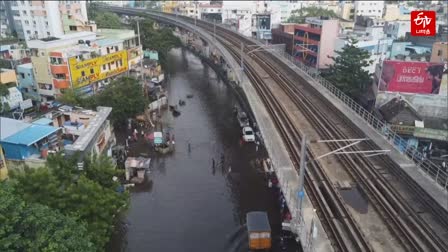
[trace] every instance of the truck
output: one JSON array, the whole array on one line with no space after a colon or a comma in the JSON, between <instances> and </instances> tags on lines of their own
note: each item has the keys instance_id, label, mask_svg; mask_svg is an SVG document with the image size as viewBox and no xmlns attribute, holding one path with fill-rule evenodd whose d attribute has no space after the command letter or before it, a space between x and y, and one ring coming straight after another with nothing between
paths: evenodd
<instances>
[{"instance_id":1,"label":"truck","mask_svg":"<svg viewBox=\"0 0 448 252\"><path fill-rule=\"evenodd\" d=\"M271 249L272 244L271 237L271 228L269 222L268 216L266 212L258 211L254 211L246 214L247 228L249 240L249 250L267 250Z\"/></svg>"}]
</instances>

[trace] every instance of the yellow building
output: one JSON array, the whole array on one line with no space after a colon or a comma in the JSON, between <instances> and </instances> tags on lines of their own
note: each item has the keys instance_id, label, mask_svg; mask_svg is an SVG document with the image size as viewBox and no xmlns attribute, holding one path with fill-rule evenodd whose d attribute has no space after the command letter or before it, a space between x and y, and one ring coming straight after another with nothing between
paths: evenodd
<instances>
[{"instance_id":1,"label":"yellow building","mask_svg":"<svg viewBox=\"0 0 448 252\"><path fill-rule=\"evenodd\" d=\"M169 13L175 13L175 10L178 6L178 2L176 1L163 1L162 6L162 12Z\"/></svg>"},{"instance_id":2,"label":"yellow building","mask_svg":"<svg viewBox=\"0 0 448 252\"><path fill-rule=\"evenodd\" d=\"M15 70L7 69L0 69L0 84L15 83L13 84L17 85L17 79L16 75Z\"/></svg>"},{"instance_id":3,"label":"yellow building","mask_svg":"<svg viewBox=\"0 0 448 252\"><path fill-rule=\"evenodd\" d=\"M8 171L6 165L6 161L3 154L3 150L1 144L0 146L0 181L2 181L8 177Z\"/></svg>"},{"instance_id":4,"label":"yellow building","mask_svg":"<svg viewBox=\"0 0 448 252\"><path fill-rule=\"evenodd\" d=\"M80 61L78 57L73 57L69 59L70 76L73 89L74 88L79 88L87 85L116 75L122 73L126 72L128 69L128 59L126 50L122 50L117 52L94 58L82 61Z\"/></svg>"},{"instance_id":5,"label":"yellow building","mask_svg":"<svg viewBox=\"0 0 448 252\"><path fill-rule=\"evenodd\" d=\"M396 4L387 4L385 8L385 12L383 18L386 21L403 21L410 20L410 15L407 10L402 9L404 8Z\"/></svg>"}]
</instances>

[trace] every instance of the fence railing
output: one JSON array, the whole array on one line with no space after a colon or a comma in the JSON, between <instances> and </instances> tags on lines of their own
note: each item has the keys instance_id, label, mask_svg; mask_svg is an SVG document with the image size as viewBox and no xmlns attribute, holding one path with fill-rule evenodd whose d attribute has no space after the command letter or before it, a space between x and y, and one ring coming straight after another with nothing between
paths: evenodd
<instances>
[{"instance_id":1,"label":"fence railing","mask_svg":"<svg viewBox=\"0 0 448 252\"><path fill-rule=\"evenodd\" d=\"M318 83L324 87L333 95L341 101L366 122L369 126L375 130L386 139L401 153L405 155L413 161L419 169L423 171L432 179L446 191L448 188L448 174L447 170L443 170L441 165L438 165L429 160L426 153L422 153L413 145L409 144L407 140L398 135L392 128L391 126L377 118L370 112L365 109L351 98L341 91L331 83L322 77L317 70L304 64L285 52L281 53L275 52L271 52L271 53L292 63L306 73Z\"/></svg>"}]
</instances>

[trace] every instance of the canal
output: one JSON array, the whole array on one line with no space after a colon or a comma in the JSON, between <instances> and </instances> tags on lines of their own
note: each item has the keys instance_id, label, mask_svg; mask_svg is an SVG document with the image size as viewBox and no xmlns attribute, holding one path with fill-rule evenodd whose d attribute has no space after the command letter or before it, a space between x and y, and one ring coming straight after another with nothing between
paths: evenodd
<instances>
[{"instance_id":1,"label":"canal","mask_svg":"<svg viewBox=\"0 0 448 252\"><path fill-rule=\"evenodd\" d=\"M180 107L182 115L170 118L170 126L174 130L176 145L175 153L161 157L151 155L143 143L138 151L152 156L151 178L152 184L133 189L131 196L131 204L126 216L118 226L107 249L112 252L123 251L192 251L197 252L248 251L248 240L244 225L247 211L259 210L268 212L274 236L278 237L281 225L277 196L267 185L263 174L254 164L256 158L261 158L263 150L255 151L255 145L240 145L240 130L233 116L233 107L238 102L231 88L218 78L215 73L209 66L202 64L200 59L186 50L176 49L170 52L167 65L170 78L166 85L169 93L170 105L183 98L187 105ZM219 163L223 153L225 160L224 168L218 166L213 170L212 159ZM118 144L123 144L123 136L117 133ZM186 94L192 94L194 98L186 99ZM188 143L192 146L189 152Z\"/></svg>"}]
</instances>

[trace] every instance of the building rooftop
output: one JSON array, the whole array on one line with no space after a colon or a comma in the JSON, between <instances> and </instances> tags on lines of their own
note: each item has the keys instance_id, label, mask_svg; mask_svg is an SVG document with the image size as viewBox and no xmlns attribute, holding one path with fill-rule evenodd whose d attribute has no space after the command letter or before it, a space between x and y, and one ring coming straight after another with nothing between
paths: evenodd
<instances>
[{"instance_id":1,"label":"building rooftop","mask_svg":"<svg viewBox=\"0 0 448 252\"><path fill-rule=\"evenodd\" d=\"M16 67L21 68L32 69L33 68L33 64L31 63L27 63L19 65Z\"/></svg>"},{"instance_id":2,"label":"building rooftop","mask_svg":"<svg viewBox=\"0 0 448 252\"><path fill-rule=\"evenodd\" d=\"M0 140L6 139L8 137L24 129L29 126L29 124L22 121L12 119L3 117L0 117Z\"/></svg>"},{"instance_id":3,"label":"building rooftop","mask_svg":"<svg viewBox=\"0 0 448 252\"><path fill-rule=\"evenodd\" d=\"M32 123L28 123L18 120L8 118L0 117L0 141L5 142L16 144L30 145L57 131L59 128L54 127L45 125L41 125Z\"/></svg>"},{"instance_id":4,"label":"building rooftop","mask_svg":"<svg viewBox=\"0 0 448 252\"><path fill-rule=\"evenodd\" d=\"M107 38L103 39L100 39L93 42L91 43L94 44L95 44L100 47L106 46L113 45L120 43L124 42L123 41L122 39L112 39Z\"/></svg>"},{"instance_id":5,"label":"building rooftop","mask_svg":"<svg viewBox=\"0 0 448 252\"><path fill-rule=\"evenodd\" d=\"M29 126L14 134L2 140L4 142L15 144L25 145L29 146L57 131L60 129L52 126L51 126L31 124L28 124Z\"/></svg>"},{"instance_id":6,"label":"building rooftop","mask_svg":"<svg viewBox=\"0 0 448 252\"><path fill-rule=\"evenodd\" d=\"M96 33L92 32L82 31L81 32L77 32L65 34L56 38L56 39L51 40L45 39L40 39L27 41L27 44L29 48L47 48L58 47L69 46L78 42L78 40L95 40L96 38Z\"/></svg>"},{"instance_id":7,"label":"building rooftop","mask_svg":"<svg viewBox=\"0 0 448 252\"><path fill-rule=\"evenodd\" d=\"M41 118L33 122L33 124L40 125L48 125L52 123L53 121L51 119L45 118Z\"/></svg>"},{"instance_id":8,"label":"building rooftop","mask_svg":"<svg viewBox=\"0 0 448 252\"><path fill-rule=\"evenodd\" d=\"M113 39L119 39L124 40L134 38L136 35L134 31L135 30L121 29L103 29L103 28L97 30L97 35L101 37Z\"/></svg>"},{"instance_id":9,"label":"building rooftop","mask_svg":"<svg viewBox=\"0 0 448 252\"><path fill-rule=\"evenodd\" d=\"M64 146L66 151L74 151L72 152L80 151L82 152L86 150L91 141L95 136L95 135L111 113L112 109L111 107L97 107L96 116L92 118L89 122L88 127L84 129L77 140L72 144Z\"/></svg>"}]
</instances>

